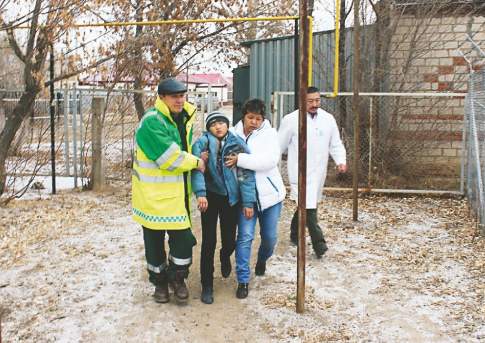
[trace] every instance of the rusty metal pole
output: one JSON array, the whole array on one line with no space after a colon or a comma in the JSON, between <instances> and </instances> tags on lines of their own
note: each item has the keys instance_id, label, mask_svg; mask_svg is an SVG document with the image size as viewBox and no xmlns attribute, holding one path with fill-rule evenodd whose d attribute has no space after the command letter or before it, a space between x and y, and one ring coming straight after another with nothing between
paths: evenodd
<instances>
[{"instance_id":1,"label":"rusty metal pole","mask_svg":"<svg viewBox=\"0 0 485 343\"><path fill-rule=\"evenodd\" d=\"M299 41L299 34L298 23L299 19L295 19L294 30L294 107L295 111L299 106L299 62L300 64L299 57L299 50L300 46Z\"/></svg>"},{"instance_id":2,"label":"rusty metal pole","mask_svg":"<svg viewBox=\"0 0 485 343\"><path fill-rule=\"evenodd\" d=\"M353 220L358 221L358 184L360 153L360 111L359 107L360 101L360 97L359 93L360 87L360 76L361 72L360 67L360 20L359 16L360 12L360 0L354 1L354 37L353 42L354 46L353 69L352 86L353 84L353 97L352 106L354 118L354 144L353 177Z\"/></svg>"},{"instance_id":3,"label":"rusty metal pole","mask_svg":"<svg viewBox=\"0 0 485 343\"><path fill-rule=\"evenodd\" d=\"M54 83L53 81L55 74L54 68L55 64L54 57L55 59L54 51L54 47L52 42L50 48L50 61L49 66L51 83L49 88L50 94L50 129L51 145L50 149L51 155L51 174L52 194L56 194L56 162L55 139L55 103L54 105L55 97Z\"/></svg>"},{"instance_id":4,"label":"rusty metal pole","mask_svg":"<svg viewBox=\"0 0 485 343\"><path fill-rule=\"evenodd\" d=\"M299 50L300 56L299 95L299 134L298 163L298 237L297 264L297 292L296 313L303 313L305 305L305 267L306 253L305 249L306 245L305 241L306 217L306 181L307 159L307 100L308 74L309 23L308 16L308 7L307 0L300 0L299 4L300 22L300 29Z\"/></svg>"}]
</instances>

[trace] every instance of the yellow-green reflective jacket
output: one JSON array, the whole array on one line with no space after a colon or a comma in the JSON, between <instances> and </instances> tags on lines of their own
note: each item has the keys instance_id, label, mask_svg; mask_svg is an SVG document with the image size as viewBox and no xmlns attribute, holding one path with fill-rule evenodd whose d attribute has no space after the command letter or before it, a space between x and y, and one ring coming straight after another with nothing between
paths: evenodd
<instances>
[{"instance_id":1,"label":"yellow-green reflective jacket","mask_svg":"<svg viewBox=\"0 0 485 343\"><path fill-rule=\"evenodd\" d=\"M135 146L132 181L132 216L136 222L148 228L156 230L177 230L191 227L190 215L185 205L185 188L190 195L190 174L187 178L188 186L184 187L184 173L196 168L198 158L191 154L192 136L192 125L195 118L195 107L185 101L184 110L188 116L186 123L186 137L181 137L174 121L167 106L161 99L157 98L154 108L147 110L140 122L135 134ZM186 139L188 152L182 151L182 139Z\"/></svg>"}]
</instances>

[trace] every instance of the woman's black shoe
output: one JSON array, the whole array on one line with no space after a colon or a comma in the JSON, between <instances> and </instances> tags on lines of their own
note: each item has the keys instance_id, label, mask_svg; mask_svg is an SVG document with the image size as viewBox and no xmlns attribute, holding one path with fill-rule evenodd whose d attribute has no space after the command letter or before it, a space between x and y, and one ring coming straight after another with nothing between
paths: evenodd
<instances>
[{"instance_id":1,"label":"woman's black shoe","mask_svg":"<svg viewBox=\"0 0 485 343\"><path fill-rule=\"evenodd\" d=\"M237 298L242 299L246 298L248 295L248 283L239 283L238 286L237 290L236 295Z\"/></svg>"},{"instance_id":2,"label":"woman's black shoe","mask_svg":"<svg viewBox=\"0 0 485 343\"><path fill-rule=\"evenodd\" d=\"M226 257L222 255L222 250L220 255L221 269L221 273L224 278L230 277L228 276L230 275L232 268L230 258L230 256Z\"/></svg>"},{"instance_id":3,"label":"woman's black shoe","mask_svg":"<svg viewBox=\"0 0 485 343\"><path fill-rule=\"evenodd\" d=\"M266 268L266 264L267 263L258 261L255 267L255 274L258 276L263 276L265 274Z\"/></svg>"},{"instance_id":4,"label":"woman's black shoe","mask_svg":"<svg viewBox=\"0 0 485 343\"><path fill-rule=\"evenodd\" d=\"M214 300L213 295L213 287L208 286L206 287L202 287L201 297L201 301L206 304L212 304Z\"/></svg>"}]
</instances>

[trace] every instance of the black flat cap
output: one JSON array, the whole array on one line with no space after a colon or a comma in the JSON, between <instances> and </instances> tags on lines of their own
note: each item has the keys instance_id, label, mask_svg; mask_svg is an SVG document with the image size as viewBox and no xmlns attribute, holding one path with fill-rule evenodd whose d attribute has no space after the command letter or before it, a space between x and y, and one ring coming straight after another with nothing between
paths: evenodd
<instances>
[{"instance_id":1,"label":"black flat cap","mask_svg":"<svg viewBox=\"0 0 485 343\"><path fill-rule=\"evenodd\" d=\"M161 81L158 86L158 94L162 95L163 94L171 94L184 93L188 90L187 89L186 85L181 82L177 80L172 78L168 78Z\"/></svg>"}]
</instances>

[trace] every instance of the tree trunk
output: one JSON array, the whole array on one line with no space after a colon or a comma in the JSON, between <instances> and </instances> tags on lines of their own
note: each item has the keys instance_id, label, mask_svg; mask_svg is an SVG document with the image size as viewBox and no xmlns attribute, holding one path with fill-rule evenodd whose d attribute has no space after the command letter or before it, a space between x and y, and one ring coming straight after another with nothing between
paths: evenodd
<instances>
[{"instance_id":1,"label":"tree trunk","mask_svg":"<svg viewBox=\"0 0 485 343\"><path fill-rule=\"evenodd\" d=\"M9 149L24 119L32 110L35 99L39 91L31 89L25 91L22 95L19 101L11 113L6 119L5 125L0 134L0 195L4 193L5 189L7 172L6 167L6 160L8 156Z\"/></svg>"},{"instance_id":2,"label":"tree trunk","mask_svg":"<svg viewBox=\"0 0 485 343\"><path fill-rule=\"evenodd\" d=\"M133 96L134 103L137 115L139 120L142 118L145 111L143 99L143 93L135 92ZM139 91L143 90L142 81L140 76L136 76L134 82L134 87L135 91Z\"/></svg>"},{"instance_id":3,"label":"tree trunk","mask_svg":"<svg viewBox=\"0 0 485 343\"><path fill-rule=\"evenodd\" d=\"M143 33L143 26L137 25L135 33L136 43L136 53L135 60L139 62L140 70L135 73L134 82L134 87L135 91L133 98L134 103L137 115L140 121L143 116L145 111L143 99L143 93L136 92L143 90L143 79L142 81L144 65L144 60L142 52L142 45L139 41ZM137 7L136 20L140 22L143 21L143 1L139 0L137 3Z\"/></svg>"},{"instance_id":4,"label":"tree trunk","mask_svg":"<svg viewBox=\"0 0 485 343\"><path fill-rule=\"evenodd\" d=\"M101 191L105 186L105 178L103 148L103 122L102 117L105 110L105 98L92 98L92 127L91 125L92 133L92 163L91 180L90 188L95 191Z\"/></svg>"}]
</instances>

